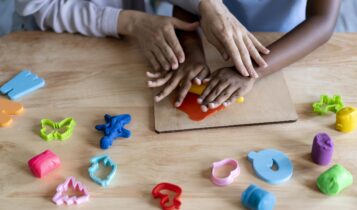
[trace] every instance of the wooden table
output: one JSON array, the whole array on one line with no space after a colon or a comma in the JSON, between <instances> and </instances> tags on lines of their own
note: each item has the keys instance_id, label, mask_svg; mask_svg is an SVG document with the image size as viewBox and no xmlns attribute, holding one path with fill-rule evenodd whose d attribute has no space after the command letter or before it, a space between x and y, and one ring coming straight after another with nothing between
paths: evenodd
<instances>
[{"instance_id":1,"label":"wooden table","mask_svg":"<svg viewBox=\"0 0 357 210\"><path fill-rule=\"evenodd\" d=\"M334 130L335 115L321 117L311 113L311 103L319 99L319 94L341 94L347 105L357 105L357 52L355 48L357 41L357 34L336 34L329 43L302 60L284 70L292 97L299 115L299 121L294 123L205 130L164 134L155 134L154 127L152 91L146 87L145 73L150 67L141 54L138 46L132 40L123 40L87 38L77 35L59 35L52 33L33 32L29 33L16 33L0 39L0 85L22 69L27 68L43 77L47 83L46 87L21 99L26 109L24 115L14 117L14 122L10 128L1 128L0 137L0 209L52 209L56 206L51 202L56 186L68 176L73 175L88 186L91 196L91 201L81 206L74 206L65 209L158 209L158 201L151 198L151 190L157 183L165 181L179 184L183 189L183 210L211 209L241 209L240 197L242 192L251 183L255 183L272 192L277 196L277 209L356 209L357 201L357 188L355 183L336 197L328 197L318 192L314 182L319 174L329 168L316 165L309 158L313 136L320 131L328 132L335 140L335 152L332 163L341 163L357 177L356 151L357 147L357 133L342 134ZM292 160L295 168L292 179L285 184L274 186L267 184L256 177L246 156L249 151L274 147L286 153ZM94 129L95 125L103 122L104 113L115 114L128 113L132 115L132 123L128 126L133 135L129 140L117 140L109 150L103 151L98 146L102 134ZM119 169L114 180L108 188L103 188L91 181L88 175L89 160L93 155L108 153L118 163ZM56 141L47 143L39 138L39 121L43 118L60 120L66 117L74 117L78 124L70 140L63 142ZM209 179L211 163L227 157L234 157L240 162L241 174L233 184L227 187L215 187ZM62 167L43 179L37 179L30 172L27 166L27 160L46 149L51 149L61 157ZM267 43L276 39L279 34L259 34L260 39Z\"/></svg>"}]
</instances>

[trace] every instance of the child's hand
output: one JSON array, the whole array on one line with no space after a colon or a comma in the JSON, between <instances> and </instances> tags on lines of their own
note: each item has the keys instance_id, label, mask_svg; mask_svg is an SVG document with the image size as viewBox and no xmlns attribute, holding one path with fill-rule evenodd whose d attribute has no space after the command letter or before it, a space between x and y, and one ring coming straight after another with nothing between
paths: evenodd
<instances>
[{"instance_id":1,"label":"child's hand","mask_svg":"<svg viewBox=\"0 0 357 210\"><path fill-rule=\"evenodd\" d=\"M245 95L251 90L255 82L255 78L245 77L241 76L234 68L223 68L214 72L207 86L201 96L199 97L198 102L202 105L201 107L202 111L207 112L208 108L212 109L216 108L221 105L227 106L234 102L236 99Z\"/></svg>"},{"instance_id":2,"label":"child's hand","mask_svg":"<svg viewBox=\"0 0 357 210\"><path fill-rule=\"evenodd\" d=\"M206 0L201 2L200 6L201 20L201 27L209 42L214 45L226 61L231 58L236 68L241 75L257 78L258 74L254 70L251 58L254 59L257 64L262 67L267 66L267 64L259 53L268 54L269 50L256 39L230 12L223 3L222 1L212 0Z\"/></svg>"},{"instance_id":3,"label":"child's hand","mask_svg":"<svg viewBox=\"0 0 357 210\"><path fill-rule=\"evenodd\" d=\"M155 96L155 101L158 102L162 100L167 96L178 86L180 86L175 104L176 107L182 106L181 105L191 86L193 79L197 85L200 85L204 79L205 79L210 75L210 71L206 63L203 52L198 51L197 53L193 53L188 56L185 62L180 66L178 70L174 71L164 72L158 72L154 73L150 72L147 72L147 76L152 80L148 81L148 87L159 87L164 86L158 95Z\"/></svg>"},{"instance_id":4,"label":"child's hand","mask_svg":"<svg viewBox=\"0 0 357 210\"><path fill-rule=\"evenodd\" d=\"M156 16L141 12L133 11L127 11L123 10L120 15L118 25L118 32L121 34L135 37L138 41L145 55L149 60L155 70L159 70L161 68L167 70L179 68L179 63L183 63L185 60L185 55L174 29L178 29L186 31L193 31L197 29L199 24L198 22L190 23L185 22L173 17Z\"/></svg>"}]
</instances>

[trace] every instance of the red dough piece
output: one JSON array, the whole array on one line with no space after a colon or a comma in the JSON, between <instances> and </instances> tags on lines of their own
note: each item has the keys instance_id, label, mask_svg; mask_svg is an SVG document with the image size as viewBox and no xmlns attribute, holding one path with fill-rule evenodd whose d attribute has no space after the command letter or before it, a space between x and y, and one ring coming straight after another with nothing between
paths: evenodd
<instances>
[{"instance_id":1,"label":"red dough piece","mask_svg":"<svg viewBox=\"0 0 357 210\"><path fill-rule=\"evenodd\" d=\"M42 178L48 174L52 171L60 166L60 158L50 150L47 150L35 156L27 162L30 169L34 175L35 176L39 178Z\"/></svg>"},{"instance_id":2,"label":"red dough piece","mask_svg":"<svg viewBox=\"0 0 357 210\"><path fill-rule=\"evenodd\" d=\"M184 112L188 115L191 120L196 121L200 121L213 114L224 109L225 107L222 105L214 109L210 109L206 112L201 111L201 105L197 103L198 95L192 93L188 93L183 102L181 106L176 109L178 109Z\"/></svg>"}]
</instances>

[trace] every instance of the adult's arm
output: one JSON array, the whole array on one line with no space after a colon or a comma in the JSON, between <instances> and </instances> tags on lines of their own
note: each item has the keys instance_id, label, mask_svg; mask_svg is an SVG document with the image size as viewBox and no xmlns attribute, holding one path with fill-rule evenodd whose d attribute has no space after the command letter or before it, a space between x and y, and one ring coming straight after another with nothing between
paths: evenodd
<instances>
[{"instance_id":1,"label":"adult's arm","mask_svg":"<svg viewBox=\"0 0 357 210\"><path fill-rule=\"evenodd\" d=\"M306 16L306 20L299 25L294 29L267 47L270 49L271 53L263 56L264 60L268 63L267 67L256 66L256 71L259 75L261 77L268 75L289 65L297 61L328 41L333 34L340 9L340 0L308 0L307 3Z\"/></svg>"},{"instance_id":2,"label":"adult's arm","mask_svg":"<svg viewBox=\"0 0 357 210\"><path fill-rule=\"evenodd\" d=\"M70 1L66 0L16 0L16 9L19 15L25 16L34 15L38 26L42 30L46 30L51 29L58 33L66 32L73 33L80 33L84 35L100 37L109 36L118 37L118 20L121 9L109 7L101 7L89 1L81 0Z\"/></svg>"}]
</instances>

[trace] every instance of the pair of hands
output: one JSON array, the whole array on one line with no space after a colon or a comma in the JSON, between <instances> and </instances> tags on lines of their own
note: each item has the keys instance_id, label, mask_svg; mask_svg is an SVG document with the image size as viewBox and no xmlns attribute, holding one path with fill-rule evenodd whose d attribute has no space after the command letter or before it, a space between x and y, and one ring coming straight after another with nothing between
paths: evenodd
<instances>
[{"instance_id":1,"label":"pair of hands","mask_svg":"<svg viewBox=\"0 0 357 210\"><path fill-rule=\"evenodd\" d=\"M175 106L180 107L193 82L199 85L203 83L208 83L202 94L197 101L201 106L202 111L206 112L210 109L214 109L221 105L228 106L234 102L238 98L248 93L252 88L256 79L249 77L243 77L234 68L224 68L216 70L209 79L210 71L206 63L202 50L194 50L192 56L188 56L187 62L180 66L178 70L173 70L169 72L147 72L147 76L152 80L148 81L148 87L163 87L160 93L155 98L156 103L167 96L178 86L179 86L178 94L176 99Z\"/></svg>"},{"instance_id":2,"label":"pair of hands","mask_svg":"<svg viewBox=\"0 0 357 210\"><path fill-rule=\"evenodd\" d=\"M136 11L125 10L121 12L118 23L118 30L119 34L135 37L138 41L145 55L148 59L155 70L163 69L167 71L171 69L176 70L185 60L185 54L181 45L175 33L175 29L186 31L196 31L201 24L201 27L209 42L214 45L225 60L231 59L239 73L244 76L257 78L258 74L255 71L252 63L252 59L260 66L265 67L267 64L259 53L268 54L269 50L262 45L230 12L221 0L202 0L199 7L201 15L200 24L198 22L190 23L171 17L158 16Z\"/></svg>"}]
</instances>

